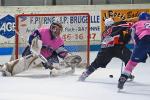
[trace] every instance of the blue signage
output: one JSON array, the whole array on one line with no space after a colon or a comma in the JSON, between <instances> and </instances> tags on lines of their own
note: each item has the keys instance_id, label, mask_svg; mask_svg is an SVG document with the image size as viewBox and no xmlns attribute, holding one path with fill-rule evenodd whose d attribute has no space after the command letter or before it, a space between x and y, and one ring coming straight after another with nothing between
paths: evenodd
<instances>
[{"instance_id":1,"label":"blue signage","mask_svg":"<svg viewBox=\"0 0 150 100\"><path fill-rule=\"evenodd\" d=\"M14 17L10 15L6 15L6 16L0 19L0 35L5 36L3 37L9 38L13 37L15 34L15 18Z\"/></svg>"}]
</instances>

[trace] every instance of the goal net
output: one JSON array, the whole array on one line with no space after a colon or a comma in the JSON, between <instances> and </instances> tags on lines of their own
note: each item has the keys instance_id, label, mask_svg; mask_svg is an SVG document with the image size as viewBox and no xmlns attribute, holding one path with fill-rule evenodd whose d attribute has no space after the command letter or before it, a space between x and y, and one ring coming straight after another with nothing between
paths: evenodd
<instances>
[{"instance_id":1,"label":"goal net","mask_svg":"<svg viewBox=\"0 0 150 100\"><path fill-rule=\"evenodd\" d=\"M41 27L49 27L51 23L55 22L57 21L61 23L63 27L63 30L61 35L63 38L65 42L65 47L66 49L74 54L80 55L82 58L82 62L81 64L85 66L89 64L90 38L90 17L88 13L59 13L55 14L20 14L16 15L16 29L15 46L15 50L14 54L16 59L19 58L22 53L24 49L28 44L28 39L30 34L35 30Z\"/></svg>"}]
</instances>

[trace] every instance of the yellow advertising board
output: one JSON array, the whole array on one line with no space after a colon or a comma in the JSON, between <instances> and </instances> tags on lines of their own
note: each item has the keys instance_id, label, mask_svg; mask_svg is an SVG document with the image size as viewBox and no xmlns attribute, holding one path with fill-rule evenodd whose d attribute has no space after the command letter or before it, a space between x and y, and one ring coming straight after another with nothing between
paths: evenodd
<instances>
[{"instance_id":1,"label":"yellow advertising board","mask_svg":"<svg viewBox=\"0 0 150 100\"><path fill-rule=\"evenodd\" d=\"M130 18L136 17L142 12L150 12L150 9L116 9L118 10L114 9L116 10L111 9L109 10L101 10L101 31L102 33L105 29L104 24L105 19L110 18L110 17L114 19L115 22L123 20Z\"/></svg>"}]
</instances>

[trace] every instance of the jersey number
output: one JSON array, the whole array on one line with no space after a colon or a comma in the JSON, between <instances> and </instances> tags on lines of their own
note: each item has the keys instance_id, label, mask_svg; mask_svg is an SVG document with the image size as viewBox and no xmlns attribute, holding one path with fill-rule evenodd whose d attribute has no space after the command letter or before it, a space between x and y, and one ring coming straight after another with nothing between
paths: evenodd
<instances>
[{"instance_id":1,"label":"jersey number","mask_svg":"<svg viewBox=\"0 0 150 100\"><path fill-rule=\"evenodd\" d=\"M145 28L150 28L150 23L145 23Z\"/></svg>"}]
</instances>

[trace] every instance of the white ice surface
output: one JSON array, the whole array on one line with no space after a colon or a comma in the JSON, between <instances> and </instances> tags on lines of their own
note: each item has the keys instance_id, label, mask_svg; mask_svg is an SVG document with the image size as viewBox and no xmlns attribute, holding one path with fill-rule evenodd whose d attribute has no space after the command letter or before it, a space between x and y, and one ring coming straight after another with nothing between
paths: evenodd
<instances>
[{"instance_id":1,"label":"white ice surface","mask_svg":"<svg viewBox=\"0 0 150 100\"><path fill-rule=\"evenodd\" d=\"M31 69L15 76L13 77L0 77L0 100L150 100L150 78L148 78L150 75L150 59L147 59L147 63L142 63L138 65L135 69L133 73L135 76L135 80L132 82L127 82L125 85L124 89L119 94L117 91L117 84L119 76L120 76L121 60L114 58L108 65L106 69L100 69L96 70L93 74L88 77L85 82L77 82L78 78L84 70L85 69L76 69L76 71L74 75L70 76L62 76L54 78L50 78L49 75L49 71L41 68ZM1 56L0 58L0 62L3 63L9 61L10 56ZM91 60L92 62L95 58L97 52L92 52L91 55ZM114 77L112 78L108 78L111 73Z\"/></svg>"}]
</instances>

